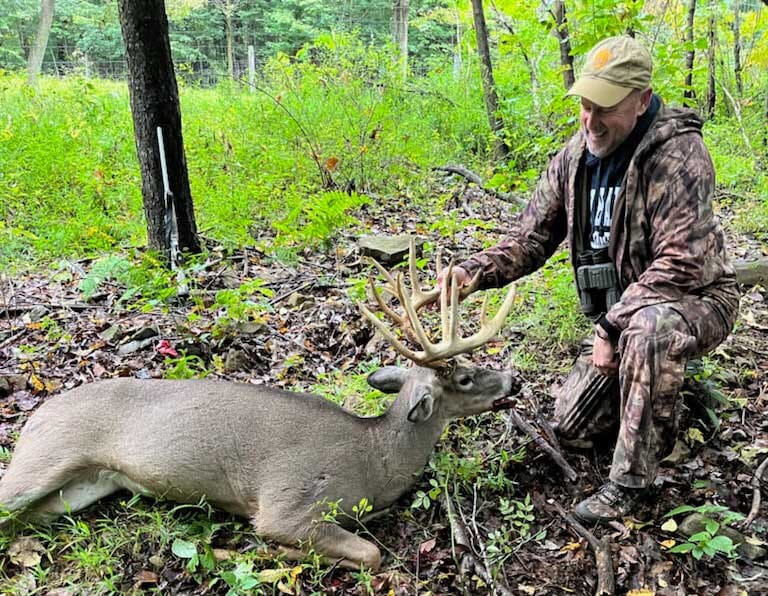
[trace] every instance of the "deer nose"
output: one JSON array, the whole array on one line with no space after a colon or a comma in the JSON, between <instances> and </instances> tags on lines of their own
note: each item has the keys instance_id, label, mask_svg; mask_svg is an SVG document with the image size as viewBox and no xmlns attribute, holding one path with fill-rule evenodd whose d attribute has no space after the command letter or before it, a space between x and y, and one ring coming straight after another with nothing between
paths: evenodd
<instances>
[{"instance_id":1,"label":"deer nose","mask_svg":"<svg viewBox=\"0 0 768 596\"><path fill-rule=\"evenodd\" d=\"M503 377L503 392L505 396L515 395L520 392L522 385L522 381L519 374L516 370L509 369L500 373Z\"/></svg>"}]
</instances>

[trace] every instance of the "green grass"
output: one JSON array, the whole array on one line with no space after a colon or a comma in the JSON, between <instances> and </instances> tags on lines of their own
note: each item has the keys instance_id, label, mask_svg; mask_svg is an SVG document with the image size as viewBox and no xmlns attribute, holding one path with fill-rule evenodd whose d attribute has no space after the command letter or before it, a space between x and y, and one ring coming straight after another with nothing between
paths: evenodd
<instances>
[{"instance_id":1,"label":"green grass","mask_svg":"<svg viewBox=\"0 0 768 596\"><path fill-rule=\"evenodd\" d=\"M320 40L321 59L290 61L280 56L268 64L255 92L231 84L209 89L180 86L184 142L198 226L204 235L231 247L247 244L258 238L277 236L283 245L308 245L328 239L337 229L316 215L333 205L341 227L356 224L352 214L364 201L349 189L391 196L416 196L430 166L466 156L464 143L486 125L478 95L454 91L454 97L447 97L449 77L444 73L419 82L425 87L416 92L402 86L390 72L389 58L384 51L367 50L354 40L339 41ZM59 79L41 78L39 91L25 85L22 76L0 73L0 97L5 115L0 126L0 264L28 264L30 259L94 255L120 247L145 245L145 233L140 174L136 156L127 87L124 83L76 78ZM345 192L328 195L335 188Z\"/></svg>"}]
</instances>

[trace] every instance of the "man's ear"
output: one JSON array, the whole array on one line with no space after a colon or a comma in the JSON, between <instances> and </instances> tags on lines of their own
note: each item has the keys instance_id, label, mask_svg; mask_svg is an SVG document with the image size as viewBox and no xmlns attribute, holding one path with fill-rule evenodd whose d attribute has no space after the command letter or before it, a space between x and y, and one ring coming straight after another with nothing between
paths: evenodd
<instances>
[{"instance_id":1,"label":"man's ear","mask_svg":"<svg viewBox=\"0 0 768 596\"><path fill-rule=\"evenodd\" d=\"M652 97L654 91L650 87L641 92L640 97L640 105L638 109L638 116L642 116L648 110Z\"/></svg>"}]
</instances>

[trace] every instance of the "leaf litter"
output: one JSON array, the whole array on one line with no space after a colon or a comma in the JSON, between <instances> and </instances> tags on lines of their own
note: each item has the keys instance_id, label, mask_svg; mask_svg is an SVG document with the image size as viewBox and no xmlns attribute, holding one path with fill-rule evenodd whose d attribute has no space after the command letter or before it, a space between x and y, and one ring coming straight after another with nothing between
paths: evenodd
<instances>
[{"instance_id":1,"label":"leaf litter","mask_svg":"<svg viewBox=\"0 0 768 596\"><path fill-rule=\"evenodd\" d=\"M329 252L302 250L294 263L281 264L255 248L228 251L211 245L207 260L194 268L195 299L152 308L140 301L120 303L125 287L104 283L87 302L79 288L93 261L65 264L54 271L7 278L0 294L0 447L10 450L24 421L46 398L79 385L114 376L164 378L170 371L306 391L337 371L358 372L399 361L395 353L373 335L360 316L351 294L364 283L367 272L351 234L342 234ZM663 466L651 495L628 523L592 531L610 542L618 589L629 594L737 594L736 585L754 594L768 591L768 570L763 562L717 556L700 560L667 552L669 543L686 539L675 532L678 523L664 515L682 504L716 503L746 516L752 502L751 480L760 461L768 454L768 304L765 287L743 288L741 315L734 334L710 357L715 369L686 380L680 440L685 444L679 461ZM472 495L460 481L461 467L447 489L475 531L473 549L487 557L491 533L502 530L499 555L492 561L495 582L526 594L592 594L596 584L594 559L583 541L546 505L549 499L570 508L584 492L597 488L608 475L611 449L566 451L569 463L580 473L577 486L566 483L559 468L510 426L503 415L487 415L455 424L438 446L438 453L454 454L456 466L482 465L500 451L526 454L521 461L507 462L501 473L514 485L514 498L532 496L534 520L526 537L514 533L499 512L499 499L509 496L509 485ZM368 527L388 551L382 570L370 581L373 593L400 594L428 591L434 594L483 593L491 589L477 574L466 578L454 559L450 525L439 499L426 508L409 508L412 496L406 495L389 515ZM459 256L481 248L477 235L487 243L503 231L466 226L447 238L426 229L417 208L392 201L386 209L367 208L362 215L365 234L415 233ZM171 552L123 552L125 590L161 589L169 593L226 593L196 581ZM561 380L578 346L555 347L540 339L527 345L539 356L535 367L522 373L526 385L517 410L530 421L545 420L552 414L549 386ZM271 297L260 296L268 308L228 322L226 308L216 308L217 293L258 278L265 282ZM298 572L287 591L320 588L327 594L366 594L353 573L333 566L319 581ZM10 575L37 564L58 566L63 576L71 562L37 560L46 551L38 540L21 537L5 553L12 565L3 571ZM211 545L217 560L226 560L253 547L248 539L225 534ZM485 221L506 221L508 207L487 196L471 206ZM732 252L746 257L764 249L754 239L730 237ZM766 508L764 500L753 524L743 532L751 540L765 538ZM510 354L503 348L490 355L478 353L472 359L498 367ZM432 467L413 491L434 491ZM98 505L80 514L92 520L98 517ZM512 328L504 340L514 342L521 332ZM287 573L266 565L261 574ZM712 402L713 390L728 398ZM716 411L717 428L706 409Z\"/></svg>"}]
</instances>

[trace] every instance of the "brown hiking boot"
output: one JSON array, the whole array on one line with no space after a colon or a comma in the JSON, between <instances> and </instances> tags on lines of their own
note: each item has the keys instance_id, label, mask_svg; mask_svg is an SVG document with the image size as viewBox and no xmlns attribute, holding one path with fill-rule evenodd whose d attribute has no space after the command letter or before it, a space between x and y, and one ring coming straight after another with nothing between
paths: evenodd
<instances>
[{"instance_id":1,"label":"brown hiking boot","mask_svg":"<svg viewBox=\"0 0 768 596\"><path fill-rule=\"evenodd\" d=\"M612 482L607 482L596 493L580 502L574 509L574 515L581 521L588 524L603 523L623 518L632 511L639 497L644 493L644 489L633 489L620 486Z\"/></svg>"}]
</instances>

